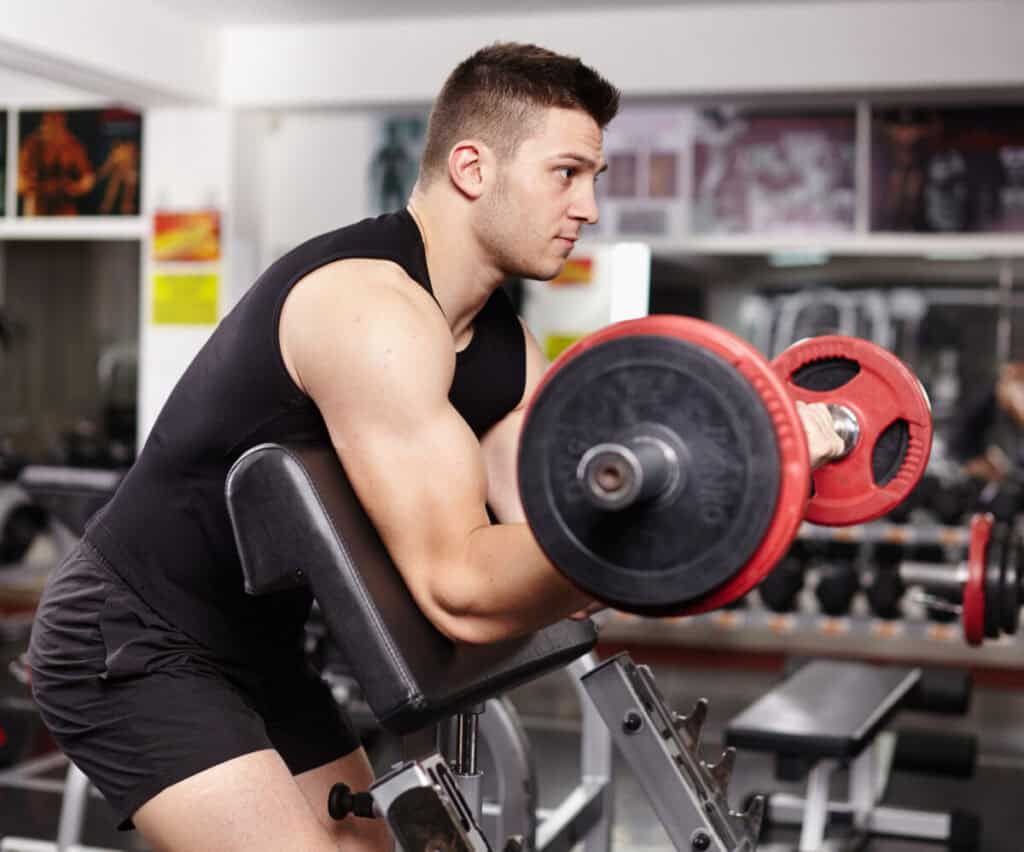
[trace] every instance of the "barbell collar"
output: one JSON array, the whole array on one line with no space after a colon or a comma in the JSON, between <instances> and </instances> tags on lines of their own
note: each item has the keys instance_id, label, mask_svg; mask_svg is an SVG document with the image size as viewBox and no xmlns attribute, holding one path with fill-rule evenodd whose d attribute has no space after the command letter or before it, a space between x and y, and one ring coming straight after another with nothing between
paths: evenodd
<instances>
[{"instance_id":1,"label":"barbell collar","mask_svg":"<svg viewBox=\"0 0 1024 852\"><path fill-rule=\"evenodd\" d=\"M610 512L618 512L635 505L654 502L674 496L685 483L687 462L689 455L682 441L670 430L658 424L644 424L630 430L613 441L599 443L587 450L581 458L577 470L577 476L587 500L597 509Z\"/></svg>"}]
</instances>

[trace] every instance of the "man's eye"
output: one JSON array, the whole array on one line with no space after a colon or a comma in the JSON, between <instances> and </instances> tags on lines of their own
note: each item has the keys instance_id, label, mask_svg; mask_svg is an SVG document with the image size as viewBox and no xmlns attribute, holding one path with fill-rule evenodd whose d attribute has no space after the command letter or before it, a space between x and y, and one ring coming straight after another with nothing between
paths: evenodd
<instances>
[{"instance_id":1,"label":"man's eye","mask_svg":"<svg viewBox=\"0 0 1024 852\"><path fill-rule=\"evenodd\" d=\"M576 168L568 166L562 166L556 170L561 174L567 179L571 179L576 173Z\"/></svg>"}]
</instances>

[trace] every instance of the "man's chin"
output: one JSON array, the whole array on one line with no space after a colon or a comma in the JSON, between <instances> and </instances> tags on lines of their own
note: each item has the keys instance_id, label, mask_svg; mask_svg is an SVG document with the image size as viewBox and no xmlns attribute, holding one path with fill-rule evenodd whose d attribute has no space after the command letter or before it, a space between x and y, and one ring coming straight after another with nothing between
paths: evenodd
<instances>
[{"instance_id":1,"label":"man's chin","mask_svg":"<svg viewBox=\"0 0 1024 852\"><path fill-rule=\"evenodd\" d=\"M542 270L540 269L536 270L534 274L526 276L535 280L544 281L549 281L555 279L560 275L566 264L568 257L558 260L556 264L548 266Z\"/></svg>"}]
</instances>

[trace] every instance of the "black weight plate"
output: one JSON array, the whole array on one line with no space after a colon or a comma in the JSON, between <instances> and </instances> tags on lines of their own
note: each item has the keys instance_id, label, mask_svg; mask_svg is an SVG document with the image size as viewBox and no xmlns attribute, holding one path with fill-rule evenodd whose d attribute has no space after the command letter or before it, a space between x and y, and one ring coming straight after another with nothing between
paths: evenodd
<instances>
[{"instance_id":1,"label":"black weight plate","mask_svg":"<svg viewBox=\"0 0 1024 852\"><path fill-rule=\"evenodd\" d=\"M1003 633L1011 636L1016 634L1019 627L1019 620L1021 603L1020 596L1020 572L1023 566L1021 560L1024 543L1020 531L1014 530L1011 535L1006 558L1000 595L1001 629Z\"/></svg>"},{"instance_id":2,"label":"black weight plate","mask_svg":"<svg viewBox=\"0 0 1024 852\"><path fill-rule=\"evenodd\" d=\"M772 423L759 395L740 373L719 356L683 339L647 335L617 338L596 345L570 360L546 383L531 406L520 442L520 491L529 524L547 556L576 583L617 608L654 615L669 613L709 592L741 571L758 547L772 519L780 481L779 453ZM690 454L685 483L672 500L639 504L619 512L606 512L591 506L576 475L580 459L588 449L646 422L673 429Z\"/></svg>"},{"instance_id":3,"label":"black weight plate","mask_svg":"<svg viewBox=\"0 0 1024 852\"><path fill-rule=\"evenodd\" d=\"M986 556L984 587L984 631L987 638L994 639L999 638L1002 607L1001 592L1003 584L1004 564L1007 552L1009 529L1005 523L997 523L993 528Z\"/></svg>"}]
</instances>

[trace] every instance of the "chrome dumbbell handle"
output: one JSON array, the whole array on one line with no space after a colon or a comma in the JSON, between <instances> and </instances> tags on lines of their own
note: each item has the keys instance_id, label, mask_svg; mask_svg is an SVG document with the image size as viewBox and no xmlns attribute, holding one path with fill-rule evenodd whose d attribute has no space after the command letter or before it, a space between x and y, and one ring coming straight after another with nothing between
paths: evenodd
<instances>
[{"instance_id":1,"label":"chrome dumbbell handle","mask_svg":"<svg viewBox=\"0 0 1024 852\"><path fill-rule=\"evenodd\" d=\"M860 437L860 428L859 423L853 411L845 406L838 404L828 403L827 407L832 417L834 430L844 442L844 452L837 458L842 458L849 454L855 447Z\"/></svg>"},{"instance_id":2,"label":"chrome dumbbell handle","mask_svg":"<svg viewBox=\"0 0 1024 852\"><path fill-rule=\"evenodd\" d=\"M954 567L944 563L935 563L915 561L904 561L899 564L898 571L900 578L905 585L952 591L960 591L966 582L968 575L967 563L960 563ZM928 593L919 587L907 596L916 604L960 616L963 609L961 605Z\"/></svg>"}]
</instances>

